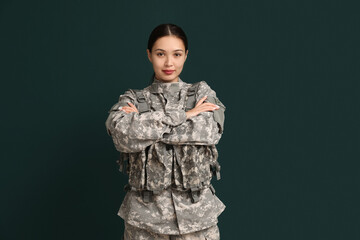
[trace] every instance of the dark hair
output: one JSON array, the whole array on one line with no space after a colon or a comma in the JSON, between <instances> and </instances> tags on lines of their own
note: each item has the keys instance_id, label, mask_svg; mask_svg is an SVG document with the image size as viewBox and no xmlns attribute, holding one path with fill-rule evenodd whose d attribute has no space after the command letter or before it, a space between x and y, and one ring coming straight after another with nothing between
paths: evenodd
<instances>
[{"instance_id":1,"label":"dark hair","mask_svg":"<svg viewBox=\"0 0 360 240\"><path fill-rule=\"evenodd\" d=\"M165 36L175 36L179 38L183 41L185 47L185 51L188 50L188 45L187 38L184 31L178 26L177 25L168 23L169 24L161 24L154 28L149 37L147 49L151 52L153 46L157 39L158 39Z\"/></svg>"},{"instance_id":2,"label":"dark hair","mask_svg":"<svg viewBox=\"0 0 360 240\"><path fill-rule=\"evenodd\" d=\"M186 35L184 31L178 26L174 24L168 23L166 24L161 24L154 28L149 37L148 42L147 49L151 52L153 46L157 39L158 39L165 36L174 36L181 39L183 41L185 48L185 53L188 49L188 43ZM155 75L155 73L153 73L153 74L150 81L152 82Z\"/></svg>"}]
</instances>

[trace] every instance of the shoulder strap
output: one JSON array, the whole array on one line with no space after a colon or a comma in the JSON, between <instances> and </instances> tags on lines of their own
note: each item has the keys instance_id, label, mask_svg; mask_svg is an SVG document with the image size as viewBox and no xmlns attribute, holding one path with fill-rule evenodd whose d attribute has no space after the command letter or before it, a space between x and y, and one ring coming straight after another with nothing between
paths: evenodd
<instances>
[{"instance_id":1,"label":"shoulder strap","mask_svg":"<svg viewBox=\"0 0 360 240\"><path fill-rule=\"evenodd\" d=\"M213 165L210 166L211 172L212 170L213 175L216 175L216 179L219 180L221 179L220 171L221 169L220 165L217 160Z\"/></svg>"},{"instance_id":2,"label":"shoulder strap","mask_svg":"<svg viewBox=\"0 0 360 240\"><path fill-rule=\"evenodd\" d=\"M190 110L195 107L196 101L196 95L198 88L200 84L200 82L195 82L197 83L193 83L192 86L189 87L187 92L186 109L185 109L186 111Z\"/></svg>"},{"instance_id":3,"label":"shoulder strap","mask_svg":"<svg viewBox=\"0 0 360 240\"><path fill-rule=\"evenodd\" d=\"M129 153L120 152L120 155L118 160L116 161L119 166L119 171L123 173L127 172L128 174L129 170Z\"/></svg>"},{"instance_id":4,"label":"shoulder strap","mask_svg":"<svg viewBox=\"0 0 360 240\"><path fill-rule=\"evenodd\" d=\"M138 105L138 110L140 114L146 112L150 111L150 108L148 102L147 102L143 92L142 90L135 89L131 89L135 94L137 99Z\"/></svg>"}]
</instances>

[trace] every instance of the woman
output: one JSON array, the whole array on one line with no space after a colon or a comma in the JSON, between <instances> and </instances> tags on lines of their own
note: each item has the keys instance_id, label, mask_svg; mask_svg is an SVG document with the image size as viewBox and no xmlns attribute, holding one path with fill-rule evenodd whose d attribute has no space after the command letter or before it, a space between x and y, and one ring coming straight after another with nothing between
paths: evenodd
<instances>
[{"instance_id":1,"label":"woman","mask_svg":"<svg viewBox=\"0 0 360 240\"><path fill-rule=\"evenodd\" d=\"M203 81L194 84L190 84L183 81L179 77L188 54L188 45L186 35L180 27L172 24L161 24L152 31L148 41L147 55L153 66L154 72L151 85L141 90L134 90L130 89L120 96L119 101L111 108L106 124L107 129L114 142L116 149L121 152L120 168L127 161L127 172L129 176L129 183L126 187L127 193L118 213L125 221L124 240L154 239L158 240L167 239L207 239L214 240L221 239L217 225L217 217L225 209L225 205L216 197L214 188L210 184L212 176L216 175L219 180L220 167L217 161L217 151L215 145L220 139L223 131L224 115L225 107L218 99L215 92Z\"/></svg>"}]
</instances>

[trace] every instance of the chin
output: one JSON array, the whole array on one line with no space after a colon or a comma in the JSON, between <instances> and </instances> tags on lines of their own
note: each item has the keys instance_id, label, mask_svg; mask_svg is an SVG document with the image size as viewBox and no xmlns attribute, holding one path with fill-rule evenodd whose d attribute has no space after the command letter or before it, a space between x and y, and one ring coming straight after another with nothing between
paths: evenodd
<instances>
[{"instance_id":1,"label":"chin","mask_svg":"<svg viewBox=\"0 0 360 240\"><path fill-rule=\"evenodd\" d=\"M160 80L164 81L168 81L166 82L171 81L172 81L178 77L177 75L173 74L171 75L162 75L160 76Z\"/></svg>"}]
</instances>

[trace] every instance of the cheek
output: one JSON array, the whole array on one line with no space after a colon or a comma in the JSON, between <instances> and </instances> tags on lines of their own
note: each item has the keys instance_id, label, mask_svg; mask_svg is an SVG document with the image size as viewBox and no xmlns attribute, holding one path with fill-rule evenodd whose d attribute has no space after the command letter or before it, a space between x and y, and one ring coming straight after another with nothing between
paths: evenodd
<instances>
[{"instance_id":1,"label":"cheek","mask_svg":"<svg viewBox=\"0 0 360 240\"><path fill-rule=\"evenodd\" d=\"M156 68L161 68L163 64L161 60L159 59L157 59L153 61L153 67Z\"/></svg>"},{"instance_id":2,"label":"cheek","mask_svg":"<svg viewBox=\"0 0 360 240\"><path fill-rule=\"evenodd\" d=\"M182 68L184 64L184 59L182 59L176 62L176 67L178 68Z\"/></svg>"}]
</instances>

